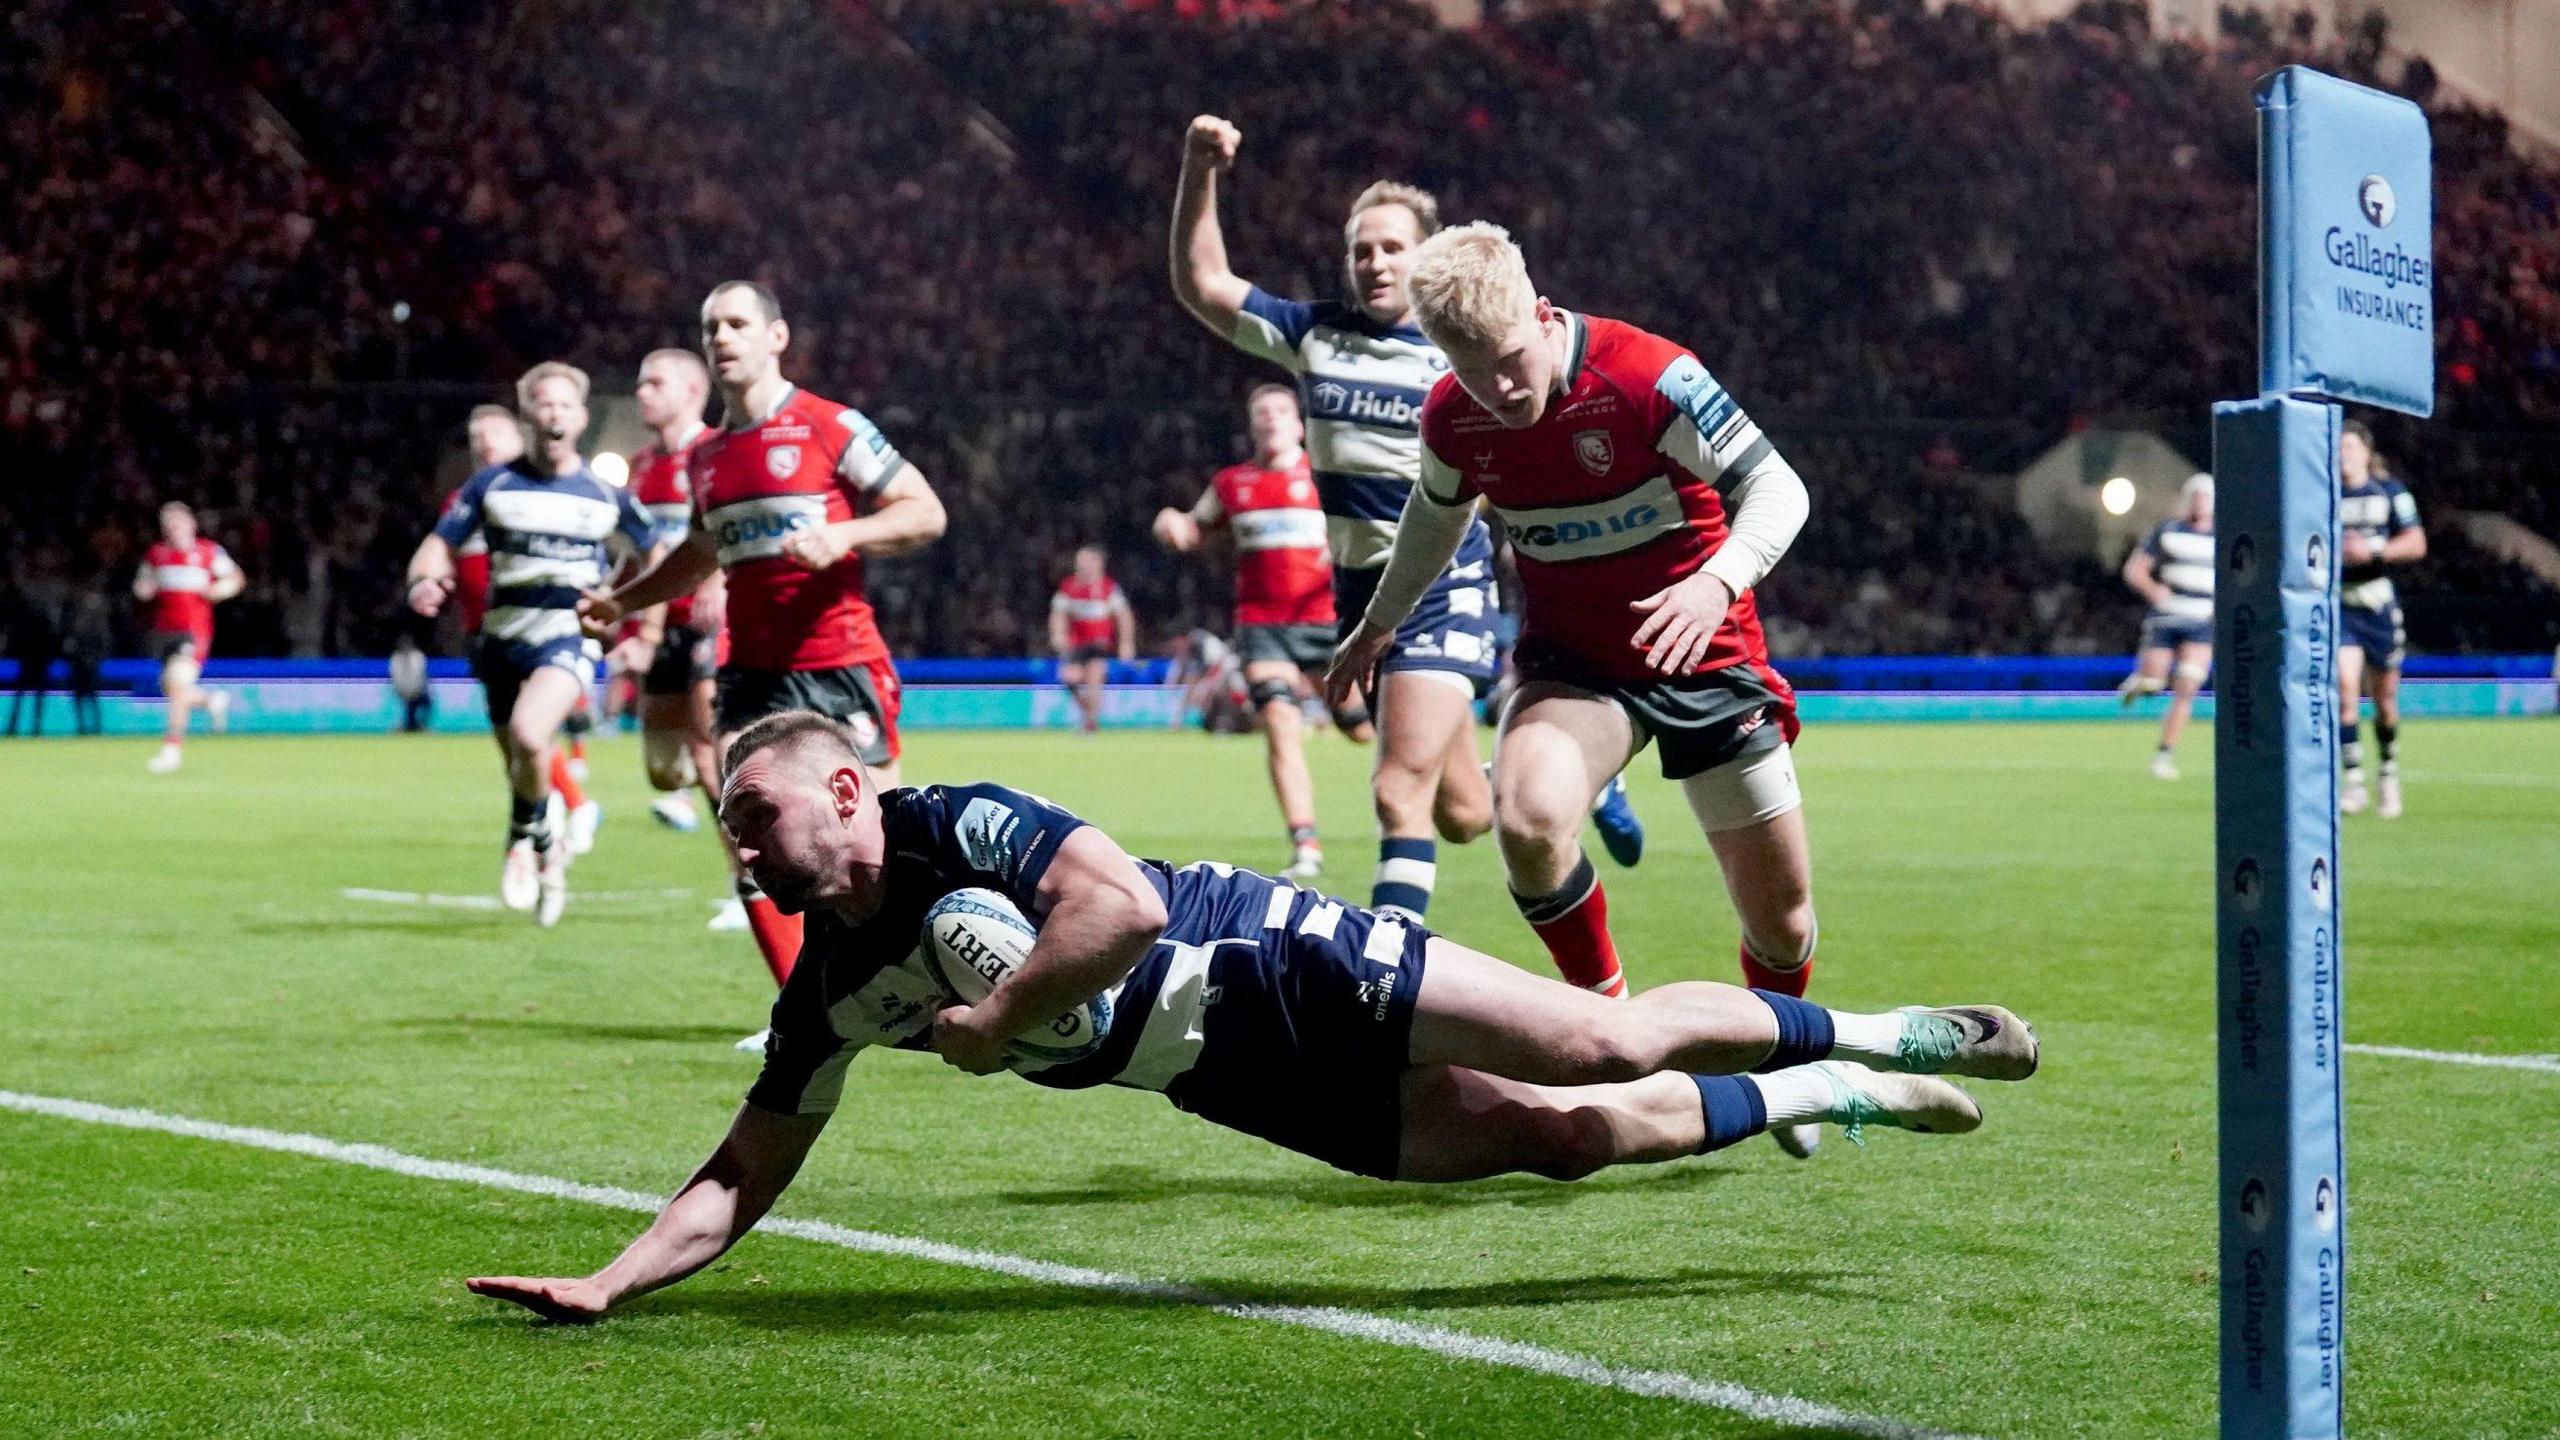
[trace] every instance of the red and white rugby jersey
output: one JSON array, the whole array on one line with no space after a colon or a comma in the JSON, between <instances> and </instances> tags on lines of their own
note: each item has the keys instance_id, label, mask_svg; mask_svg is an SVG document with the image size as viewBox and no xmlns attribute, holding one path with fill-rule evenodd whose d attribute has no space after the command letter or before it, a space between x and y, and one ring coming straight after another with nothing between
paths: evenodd
<instances>
[{"instance_id":1,"label":"red and white rugby jersey","mask_svg":"<svg viewBox=\"0 0 2560 1440\"><path fill-rule=\"evenodd\" d=\"M238 574L238 568L221 546L201 535L188 546L182 548L163 541L154 543L147 551L142 564L152 572L157 589L150 603L149 626L154 631L186 633L197 637L199 652L209 648L213 627L213 604L208 593L216 579Z\"/></svg>"},{"instance_id":2,"label":"red and white rugby jersey","mask_svg":"<svg viewBox=\"0 0 2560 1440\"><path fill-rule=\"evenodd\" d=\"M1420 485L1443 504L1481 497L1513 547L1524 596L1523 646L1566 655L1601 679L1656 680L1632 638L1645 616L1630 605L1694 573L1725 544L1729 534L1724 492L1764 467L1785 467L1757 427L1691 353L1671 342L1621 322L1567 314L1573 338L1562 393L1528 429L1508 429L1448 376L1427 397L1422 420L1424 447ZM1751 663L1773 681L1753 595L1744 588L1728 611L1698 671Z\"/></svg>"},{"instance_id":3,"label":"red and white rugby jersey","mask_svg":"<svg viewBox=\"0 0 2560 1440\"><path fill-rule=\"evenodd\" d=\"M693 515L692 484L687 468L689 455L712 433L707 426L696 425L673 453L654 442L642 448L631 460L630 494L652 518L656 543L670 547L683 543L689 533ZM667 603L666 624L673 626L690 625L694 598L688 594Z\"/></svg>"},{"instance_id":4,"label":"red and white rugby jersey","mask_svg":"<svg viewBox=\"0 0 2560 1440\"><path fill-rule=\"evenodd\" d=\"M1116 650L1118 638L1117 616L1131 609L1120 586L1107 575L1090 583L1072 574L1062 582L1052 599L1052 614L1065 614L1067 645L1072 649L1091 647Z\"/></svg>"},{"instance_id":5,"label":"red and white rugby jersey","mask_svg":"<svg viewBox=\"0 0 2560 1440\"><path fill-rule=\"evenodd\" d=\"M833 669L885 660L889 653L863 589L863 559L853 553L825 571L810 573L782 555L783 542L796 531L854 518L907 464L882 433L859 412L793 387L766 416L704 437L690 452L687 466L695 503L728 577L726 664L765 670Z\"/></svg>"},{"instance_id":6,"label":"red and white rugby jersey","mask_svg":"<svg viewBox=\"0 0 2560 1440\"><path fill-rule=\"evenodd\" d=\"M1220 470L1193 516L1204 526L1227 526L1237 547L1236 622L1239 626L1333 624L1335 616L1326 522L1306 454L1302 452L1294 464L1284 469L1268 469L1250 462Z\"/></svg>"}]
</instances>

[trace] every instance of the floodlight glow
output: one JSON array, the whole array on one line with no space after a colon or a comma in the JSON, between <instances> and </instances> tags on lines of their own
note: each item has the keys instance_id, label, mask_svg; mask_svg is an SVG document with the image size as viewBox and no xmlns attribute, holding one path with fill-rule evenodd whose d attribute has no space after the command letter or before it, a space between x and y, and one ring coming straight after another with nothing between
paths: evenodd
<instances>
[{"instance_id":1,"label":"floodlight glow","mask_svg":"<svg viewBox=\"0 0 2560 1440\"><path fill-rule=\"evenodd\" d=\"M618 488L627 486L629 474L629 464L626 458L615 452L598 453L589 466L599 479Z\"/></svg>"},{"instance_id":2,"label":"floodlight glow","mask_svg":"<svg viewBox=\"0 0 2560 1440\"><path fill-rule=\"evenodd\" d=\"M2100 489L2099 502L2102 509L2110 516L2126 515L2133 507L2137 497L2136 485L2127 477L2117 476L2107 480Z\"/></svg>"}]
</instances>

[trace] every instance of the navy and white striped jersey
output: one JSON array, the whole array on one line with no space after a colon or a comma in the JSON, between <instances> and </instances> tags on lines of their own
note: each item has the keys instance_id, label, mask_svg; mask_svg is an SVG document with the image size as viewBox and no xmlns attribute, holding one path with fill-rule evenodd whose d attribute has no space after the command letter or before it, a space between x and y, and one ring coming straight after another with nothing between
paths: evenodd
<instances>
[{"instance_id":1,"label":"navy and white striped jersey","mask_svg":"<svg viewBox=\"0 0 2560 1440\"><path fill-rule=\"evenodd\" d=\"M889 790L881 798L887 857L883 905L872 918L855 925L821 911L809 914L800 956L773 1009L764 1068L746 1097L760 1108L784 1114L832 1113L851 1058L866 1046L927 1050L932 1020L951 1000L924 953L923 917L933 904L958 889L985 888L1003 894L1027 915L1036 915L1037 888L1064 840L1086 822L1040 797L989 783ZM1309 893L1257 874L1207 862L1184 866L1135 861L1164 899L1168 920L1158 941L1112 992L1114 1026L1095 1055L1057 1066L1014 1065L1026 1079L1055 1088L1084 1088L1107 1083L1162 1092L1194 1068L1204 1044L1210 959L1224 945L1255 945L1291 921L1293 905Z\"/></svg>"},{"instance_id":2,"label":"navy and white striped jersey","mask_svg":"<svg viewBox=\"0 0 2560 1440\"><path fill-rule=\"evenodd\" d=\"M646 554L655 539L655 521L628 493L604 482L585 466L565 476L538 472L536 457L527 456L474 474L454 496L433 532L458 550L475 534L486 537L490 568L488 603L480 632L500 640L529 645L578 637L580 628L574 607L583 592L601 585L612 561L625 554Z\"/></svg>"},{"instance_id":3,"label":"navy and white striped jersey","mask_svg":"<svg viewBox=\"0 0 2560 1440\"><path fill-rule=\"evenodd\" d=\"M2396 479L2378 478L2360 487L2342 488L2339 507L2341 533L2360 534L2378 550L2391 538L2420 527L2421 519L2413 497L2407 487ZM2381 611L2396 603L2396 586L2379 560L2342 569L2341 604L2361 610Z\"/></svg>"},{"instance_id":4,"label":"navy and white striped jersey","mask_svg":"<svg viewBox=\"0 0 2560 1440\"><path fill-rule=\"evenodd\" d=\"M1306 443L1325 516L1332 563L1345 569L1374 569L1385 565L1405 502L1420 469L1419 420L1424 399L1449 366L1441 352L1413 324L1381 325L1354 307L1338 302L1310 303L1277 298L1257 287L1250 288L1230 339L1237 347L1297 374L1306 422ZM1490 536L1480 519L1471 528L1453 564L1457 570L1479 565L1489 577Z\"/></svg>"},{"instance_id":5,"label":"navy and white striped jersey","mask_svg":"<svg viewBox=\"0 0 2560 1440\"><path fill-rule=\"evenodd\" d=\"M2214 616L2215 542L2211 530L2198 528L2180 517L2162 521L2143 542L2143 551L2151 557L2155 576L2169 594L2150 611L2155 618L2185 621L2210 621Z\"/></svg>"}]
</instances>

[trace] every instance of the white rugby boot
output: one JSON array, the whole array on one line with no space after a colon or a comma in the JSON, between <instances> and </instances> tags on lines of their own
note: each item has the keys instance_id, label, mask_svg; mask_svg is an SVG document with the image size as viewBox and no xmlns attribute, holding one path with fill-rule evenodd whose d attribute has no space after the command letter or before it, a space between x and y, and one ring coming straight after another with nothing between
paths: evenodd
<instances>
[{"instance_id":1,"label":"white rugby boot","mask_svg":"<svg viewBox=\"0 0 2560 1440\"><path fill-rule=\"evenodd\" d=\"M1899 1012L1905 1021L1892 1069L1913 1074L1951 1074L1991 1080L2016 1081L2032 1077L2040 1063L2040 1045L2032 1027L2009 1010L1994 1004L1935 1008L1908 1007Z\"/></svg>"},{"instance_id":2,"label":"white rugby boot","mask_svg":"<svg viewBox=\"0 0 2560 1440\"><path fill-rule=\"evenodd\" d=\"M564 912L567 898L566 881L569 859L565 839L555 832L550 850L543 856L538 871L538 901L534 911L536 924L543 929L555 928Z\"/></svg>"},{"instance_id":3,"label":"white rugby boot","mask_svg":"<svg viewBox=\"0 0 2560 1440\"><path fill-rule=\"evenodd\" d=\"M1979 1128L1982 1117L1978 1104L1959 1087L1932 1076L1881 1072L1848 1062L1824 1061L1810 1067L1831 1083L1833 1095L1828 1119L1842 1127L1845 1138L1862 1144L1862 1130L1874 1126L1937 1134L1964 1134Z\"/></svg>"},{"instance_id":4,"label":"white rugby boot","mask_svg":"<svg viewBox=\"0 0 2560 1440\"><path fill-rule=\"evenodd\" d=\"M499 894L503 905L509 910L523 912L534 910L538 901L539 887L539 864L530 839L516 839L505 850Z\"/></svg>"},{"instance_id":5,"label":"white rugby boot","mask_svg":"<svg viewBox=\"0 0 2560 1440\"><path fill-rule=\"evenodd\" d=\"M2360 769L2346 771L2341 783L2339 798L2339 809L2342 814L2351 815L2362 813L2369 808L2370 798L2363 773Z\"/></svg>"},{"instance_id":6,"label":"white rugby boot","mask_svg":"<svg viewBox=\"0 0 2560 1440\"><path fill-rule=\"evenodd\" d=\"M2180 773L2171 752L2164 750L2159 750L2154 753L2149 765L2149 773L2155 779L2165 781L2174 781L2180 778Z\"/></svg>"},{"instance_id":7,"label":"white rugby boot","mask_svg":"<svg viewBox=\"0 0 2560 1440\"><path fill-rule=\"evenodd\" d=\"M600 802L591 799L568 811L566 834L569 853L574 856L581 856L592 852L603 812Z\"/></svg>"},{"instance_id":8,"label":"white rugby boot","mask_svg":"<svg viewBox=\"0 0 2560 1440\"><path fill-rule=\"evenodd\" d=\"M2395 771L2385 770L2379 775L2375 813L2380 819L2397 819L2403 815L2403 802L2400 778Z\"/></svg>"}]
</instances>

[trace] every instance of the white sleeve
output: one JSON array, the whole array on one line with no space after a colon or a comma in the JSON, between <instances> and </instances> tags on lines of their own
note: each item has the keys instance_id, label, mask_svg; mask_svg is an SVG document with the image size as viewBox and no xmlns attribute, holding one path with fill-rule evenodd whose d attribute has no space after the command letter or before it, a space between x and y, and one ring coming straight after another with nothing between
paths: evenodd
<instances>
[{"instance_id":1,"label":"white sleeve","mask_svg":"<svg viewBox=\"0 0 2560 1440\"><path fill-rule=\"evenodd\" d=\"M221 546L217 545L213 547L213 556L209 573L216 578L223 578L239 573L239 568L235 562Z\"/></svg>"},{"instance_id":2,"label":"white sleeve","mask_svg":"<svg viewBox=\"0 0 2560 1440\"><path fill-rule=\"evenodd\" d=\"M1809 491L1791 465L1771 448L1747 471L1729 479L1722 488L1728 512L1729 536L1700 567L1724 581L1737 596L1757 585L1784 554L1809 517Z\"/></svg>"},{"instance_id":3,"label":"white sleeve","mask_svg":"<svg viewBox=\"0 0 2560 1440\"><path fill-rule=\"evenodd\" d=\"M1376 630L1392 632L1398 628L1454 557L1464 541L1476 507L1474 499L1439 500L1427 488L1431 461L1426 447L1425 483L1418 483L1408 495L1387 564L1365 614L1364 623Z\"/></svg>"},{"instance_id":4,"label":"white sleeve","mask_svg":"<svg viewBox=\"0 0 2560 1440\"><path fill-rule=\"evenodd\" d=\"M1809 495L1800 477L1732 397L1692 355L1678 355L1657 380L1657 393L1672 404L1669 422L1656 446L1660 453L1716 488L1728 511L1730 537L1702 565L1738 595L1758 584L1782 557L1809 516Z\"/></svg>"}]
</instances>

